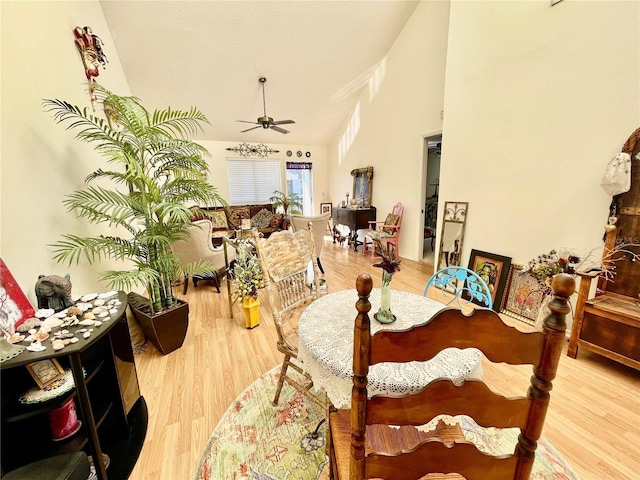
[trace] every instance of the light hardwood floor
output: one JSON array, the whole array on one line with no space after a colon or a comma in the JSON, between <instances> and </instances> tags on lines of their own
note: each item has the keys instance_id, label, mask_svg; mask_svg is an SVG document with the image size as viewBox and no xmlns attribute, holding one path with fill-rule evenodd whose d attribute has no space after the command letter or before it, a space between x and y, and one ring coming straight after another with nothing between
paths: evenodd
<instances>
[{"instance_id":1,"label":"light hardwood floor","mask_svg":"<svg viewBox=\"0 0 640 480\"><path fill-rule=\"evenodd\" d=\"M240 306L234 306L234 318L229 317L226 287L218 294L211 283L202 282L196 289L191 285L186 296L181 295L182 287L176 288L176 294L190 303L190 326L184 346L176 352L162 357L153 346L135 358L141 387L149 409L148 433L140 457L130 478L134 480L188 480L192 478L211 433L233 400L258 377L280 363L282 359L275 346L276 338L265 295L261 293L261 325L251 330L245 329ZM551 396L551 404L543 433L584 480L636 480L640 478L640 373L634 370L589 352L581 351L575 360L563 355ZM322 259L330 291L354 288L357 275L364 271L372 274L375 288L380 286L381 270L372 266L369 257L332 243L326 236ZM400 272L394 275L393 288L421 294L433 268L426 264L403 259ZM529 380L530 368L508 376L504 367L484 363L484 378L499 390L510 395L521 394Z\"/></svg>"}]
</instances>

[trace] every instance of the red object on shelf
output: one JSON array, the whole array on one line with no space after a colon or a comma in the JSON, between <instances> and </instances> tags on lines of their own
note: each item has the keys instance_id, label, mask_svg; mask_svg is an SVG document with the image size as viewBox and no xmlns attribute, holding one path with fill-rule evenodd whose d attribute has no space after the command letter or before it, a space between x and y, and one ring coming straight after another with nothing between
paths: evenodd
<instances>
[{"instance_id":1,"label":"red object on shelf","mask_svg":"<svg viewBox=\"0 0 640 480\"><path fill-rule=\"evenodd\" d=\"M48 413L52 436L52 440L57 441L65 439L76 433L81 428L81 423L77 417L75 406L73 399L71 397L61 408L50 410Z\"/></svg>"}]
</instances>

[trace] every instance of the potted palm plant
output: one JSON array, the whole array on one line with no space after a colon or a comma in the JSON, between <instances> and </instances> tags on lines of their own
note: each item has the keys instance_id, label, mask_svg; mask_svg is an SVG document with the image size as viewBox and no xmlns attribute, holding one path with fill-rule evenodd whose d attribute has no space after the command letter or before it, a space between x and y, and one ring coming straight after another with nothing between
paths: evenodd
<instances>
[{"instance_id":1,"label":"potted palm plant","mask_svg":"<svg viewBox=\"0 0 640 480\"><path fill-rule=\"evenodd\" d=\"M303 205L300 196L295 193L285 193L281 191L275 190L272 197L268 200L273 204L274 210L281 209L286 217L290 216L292 214L302 214Z\"/></svg>"},{"instance_id":2,"label":"potted palm plant","mask_svg":"<svg viewBox=\"0 0 640 480\"><path fill-rule=\"evenodd\" d=\"M175 300L171 286L182 274L178 257L171 252L170 244L184 237L194 212L186 205L194 203L202 205L226 204L206 178L208 150L189 139L208 119L193 106L188 112L170 108L148 112L136 97L117 95L96 84L96 94L104 105L106 120L61 100L43 100L44 108L53 114L55 121L77 131L77 138L94 146L110 165L108 169L98 168L85 178L85 188L68 195L64 203L76 216L93 224L105 224L113 228L113 234L84 237L68 234L53 245L54 260L69 264L85 261L92 263L108 258L129 262L128 269L103 271L99 278L108 282L110 288L129 291L136 287L145 287L149 299L136 294L129 294L133 312L147 337L163 353L169 353L182 345L188 327L188 304ZM196 262L183 269L195 274L213 270L206 262Z\"/></svg>"}]
</instances>

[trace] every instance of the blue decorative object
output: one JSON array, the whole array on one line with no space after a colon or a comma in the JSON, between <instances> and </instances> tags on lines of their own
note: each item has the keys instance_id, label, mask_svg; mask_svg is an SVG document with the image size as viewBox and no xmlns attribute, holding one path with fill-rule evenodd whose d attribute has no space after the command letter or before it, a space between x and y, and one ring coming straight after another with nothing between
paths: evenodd
<instances>
[{"instance_id":1,"label":"blue decorative object","mask_svg":"<svg viewBox=\"0 0 640 480\"><path fill-rule=\"evenodd\" d=\"M476 273L468 268L456 266L442 268L434 273L427 283L423 295L426 297L429 288L432 286L439 288L445 293L451 293L453 296L447 305L451 304L455 299L460 307L460 297L478 304L485 304L488 308L492 308L493 302L491 292L485 281Z\"/></svg>"}]
</instances>

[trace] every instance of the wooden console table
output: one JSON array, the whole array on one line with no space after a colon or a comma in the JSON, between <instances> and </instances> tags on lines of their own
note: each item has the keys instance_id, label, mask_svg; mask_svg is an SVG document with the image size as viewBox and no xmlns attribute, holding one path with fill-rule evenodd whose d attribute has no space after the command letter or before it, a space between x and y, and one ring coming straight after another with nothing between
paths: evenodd
<instances>
[{"instance_id":1,"label":"wooden console table","mask_svg":"<svg viewBox=\"0 0 640 480\"><path fill-rule=\"evenodd\" d=\"M355 251L357 251L357 246L362 243L357 241L357 229L369 229L369 221L376 221L376 207L362 208L338 207L334 207L332 210L332 218L334 226L333 239L334 244L338 235L335 226L338 224L344 225L349 227L351 232L350 235L349 243L353 245Z\"/></svg>"},{"instance_id":2,"label":"wooden console table","mask_svg":"<svg viewBox=\"0 0 640 480\"><path fill-rule=\"evenodd\" d=\"M26 351L0 364L0 383L2 403L1 454L2 471L6 472L46 457L88 449L87 453L100 460L104 451L110 458L109 474L101 461L94 461L98 480L126 480L137 460L145 438L148 419L146 403L140 394L126 315L127 297L124 292L118 292L117 297L121 302L111 320L94 329L88 340L81 337L77 343L68 345L60 351L54 351L46 339L47 349L41 352ZM35 383L25 367L29 363L56 358L64 369L71 369L76 387L59 396L41 403L22 404L17 399ZM77 397L78 417L82 423L80 431L67 439L55 442L51 441L47 413L62 406L71 398Z\"/></svg>"}]
</instances>

